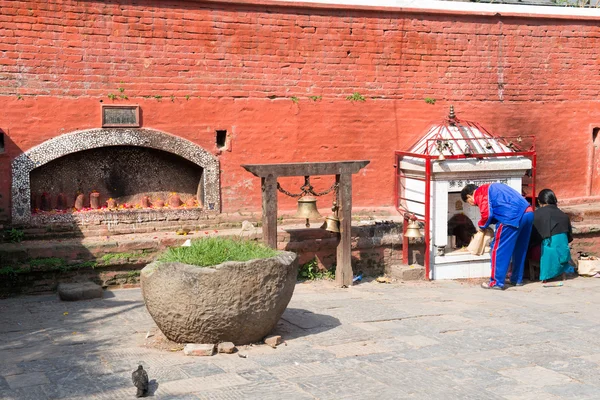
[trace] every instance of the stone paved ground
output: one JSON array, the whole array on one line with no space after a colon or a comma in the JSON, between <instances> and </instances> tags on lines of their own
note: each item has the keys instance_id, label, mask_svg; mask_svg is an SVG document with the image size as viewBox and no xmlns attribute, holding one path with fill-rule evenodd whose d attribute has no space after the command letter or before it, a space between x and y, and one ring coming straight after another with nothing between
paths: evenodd
<instances>
[{"instance_id":1,"label":"stone paved ground","mask_svg":"<svg viewBox=\"0 0 600 400\"><path fill-rule=\"evenodd\" d=\"M286 399L600 399L600 279L577 279L566 281L565 287L547 288L538 283L501 292L484 290L472 285L453 282L381 284L366 282L348 289L335 289L330 282L298 284L293 298L277 329L287 342L276 349L261 345L240 349L248 358L222 354L211 357L186 357L181 353L144 347L148 331L157 330L144 307L139 289L106 292L106 298L73 303L60 302L53 295L15 298L0 301L0 399L132 399L135 391L130 381L131 372L141 361L153 380L154 399Z\"/></svg>"}]
</instances>

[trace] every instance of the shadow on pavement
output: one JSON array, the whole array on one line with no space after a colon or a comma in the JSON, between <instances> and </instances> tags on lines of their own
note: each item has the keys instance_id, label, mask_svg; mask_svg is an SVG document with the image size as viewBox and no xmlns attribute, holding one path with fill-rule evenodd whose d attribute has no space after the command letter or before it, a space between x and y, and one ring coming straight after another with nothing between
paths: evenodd
<instances>
[{"instance_id":1,"label":"shadow on pavement","mask_svg":"<svg viewBox=\"0 0 600 400\"><path fill-rule=\"evenodd\" d=\"M338 319L328 315L318 314L312 312L304 309L287 308L276 327L273 334L281 335L287 339L293 339L302 337L327 331L341 325Z\"/></svg>"}]
</instances>

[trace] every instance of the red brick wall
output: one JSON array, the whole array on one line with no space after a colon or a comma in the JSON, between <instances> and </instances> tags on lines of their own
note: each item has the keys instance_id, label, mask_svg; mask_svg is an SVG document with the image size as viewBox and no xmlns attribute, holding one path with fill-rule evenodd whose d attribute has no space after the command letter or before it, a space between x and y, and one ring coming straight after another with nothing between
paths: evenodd
<instances>
[{"instance_id":1,"label":"red brick wall","mask_svg":"<svg viewBox=\"0 0 600 400\"><path fill-rule=\"evenodd\" d=\"M460 118L478 121L495 134L538 136L539 166L538 185L553 187L562 199L589 195L592 128L600 125L600 105L596 98L600 90L600 27L597 20L559 19L355 10L183 1L0 1L0 128L6 132L7 156L0 156L0 208L9 196L9 161L21 152L48 139L69 131L99 127L101 103L134 103L142 105L144 126L159 129L186 138L215 153L215 129L227 129L233 139L232 151L221 154L223 211L260 209L259 181L238 166L243 163L371 159L371 164L354 179L354 206L390 206L393 202L393 150L408 148L426 129L429 123L446 116L449 104L454 104ZM356 91L366 98L366 102L350 102L345 98ZM109 100L109 93L128 96L128 100ZM325 177L315 182L325 188L331 181ZM437 100L434 106L424 102L427 97ZM293 208L293 201L285 201L283 207ZM312 101L308 96L321 96L320 100Z\"/></svg>"}]
</instances>

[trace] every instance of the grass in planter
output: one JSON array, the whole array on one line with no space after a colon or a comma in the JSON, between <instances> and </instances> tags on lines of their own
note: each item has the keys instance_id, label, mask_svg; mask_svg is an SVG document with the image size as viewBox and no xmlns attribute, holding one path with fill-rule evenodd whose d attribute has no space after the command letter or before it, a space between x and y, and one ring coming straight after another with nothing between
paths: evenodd
<instances>
[{"instance_id":1,"label":"grass in planter","mask_svg":"<svg viewBox=\"0 0 600 400\"><path fill-rule=\"evenodd\" d=\"M238 240L214 237L215 238L204 238L197 240L191 242L191 246L187 247L176 247L168 249L158 260L168 262L177 262L204 267L209 267L217 265L227 261L247 261L253 259L259 259L272 257L276 255L277 251L256 242L244 240Z\"/></svg>"}]
</instances>

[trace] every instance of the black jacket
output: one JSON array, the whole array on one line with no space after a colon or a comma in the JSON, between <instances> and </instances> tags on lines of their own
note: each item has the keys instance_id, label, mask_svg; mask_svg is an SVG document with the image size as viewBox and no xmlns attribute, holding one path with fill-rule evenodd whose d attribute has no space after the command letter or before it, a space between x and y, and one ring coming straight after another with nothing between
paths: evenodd
<instances>
[{"instance_id":1,"label":"black jacket","mask_svg":"<svg viewBox=\"0 0 600 400\"><path fill-rule=\"evenodd\" d=\"M531 246L535 246L541 244L542 240L561 233L567 233L569 243L573 240L572 235L572 228L569 217L555 205L546 205L535 210L534 215L534 220L530 244Z\"/></svg>"}]
</instances>

